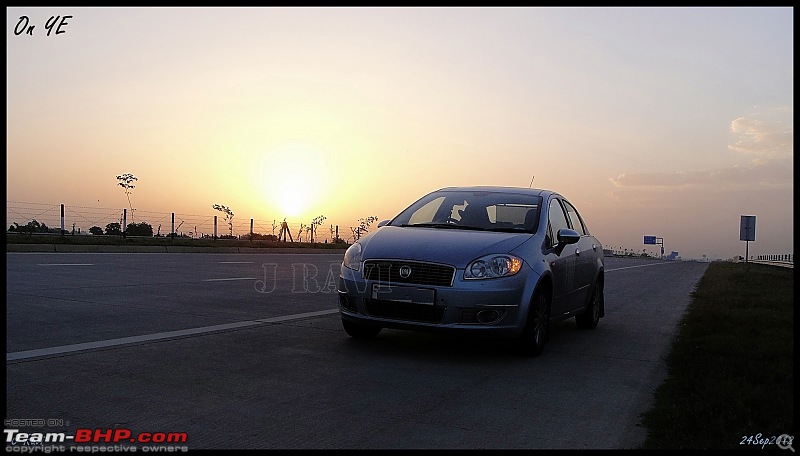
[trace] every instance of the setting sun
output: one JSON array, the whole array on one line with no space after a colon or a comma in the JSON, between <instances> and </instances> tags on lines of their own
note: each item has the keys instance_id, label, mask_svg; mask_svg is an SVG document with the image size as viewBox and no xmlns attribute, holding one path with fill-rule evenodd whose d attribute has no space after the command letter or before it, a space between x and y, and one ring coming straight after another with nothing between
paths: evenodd
<instances>
[{"instance_id":1,"label":"setting sun","mask_svg":"<svg viewBox=\"0 0 800 456\"><path fill-rule=\"evenodd\" d=\"M276 147L262 156L260 163L258 184L265 202L279 212L282 217L294 217L304 214L322 198L322 193L328 184L328 174L325 163L325 153L314 146L307 144L290 144Z\"/></svg>"}]
</instances>

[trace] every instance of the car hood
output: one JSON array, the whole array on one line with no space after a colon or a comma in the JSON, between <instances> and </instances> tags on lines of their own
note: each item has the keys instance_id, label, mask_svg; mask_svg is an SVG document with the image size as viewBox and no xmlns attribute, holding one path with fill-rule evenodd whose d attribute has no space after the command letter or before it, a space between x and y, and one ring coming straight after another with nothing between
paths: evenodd
<instances>
[{"instance_id":1,"label":"car hood","mask_svg":"<svg viewBox=\"0 0 800 456\"><path fill-rule=\"evenodd\" d=\"M450 264L459 268L464 268L471 261L483 255L509 252L531 238L532 234L465 230L447 228L399 227L391 226L384 226L359 241L363 247L362 259L399 259Z\"/></svg>"}]
</instances>

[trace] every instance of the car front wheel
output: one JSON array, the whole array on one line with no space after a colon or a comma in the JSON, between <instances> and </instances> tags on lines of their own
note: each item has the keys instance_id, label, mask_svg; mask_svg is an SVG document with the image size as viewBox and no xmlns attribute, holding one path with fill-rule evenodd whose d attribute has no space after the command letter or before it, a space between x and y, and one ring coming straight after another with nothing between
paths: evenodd
<instances>
[{"instance_id":1,"label":"car front wheel","mask_svg":"<svg viewBox=\"0 0 800 456\"><path fill-rule=\"evenodd\" d=\"M346 333L353 338L362 339L370 339L375 337L381 332L382 328L378 326L363 325L342 319L342 325Z\"/></svg>"},{"instance_id":2,"label":"car front wheel","mask_svg":"<svg viewBox=\"0 0 800 456\"><path fill-rule=\"evenodd\" d=\"M518 352L524 356L534 357L541 354L549 338L550 324L550 303L547 295L538 290L532 300L529 314L526 325L522 333L516 341L516 347Z\"/></svg>"},{"instance_id":3,"label":"car front wheel","mask_svg":"<svg viewBox=\"0 0 800 456\"><path fill-rule=\"evenodd\" d=\"M600 317L601 305L603 297L603 290L602 286L599 282L595 284L590 301L585 311L575 316L577 326L582 329L593 329L597 327Z\"/></svg>"}]
</instances>

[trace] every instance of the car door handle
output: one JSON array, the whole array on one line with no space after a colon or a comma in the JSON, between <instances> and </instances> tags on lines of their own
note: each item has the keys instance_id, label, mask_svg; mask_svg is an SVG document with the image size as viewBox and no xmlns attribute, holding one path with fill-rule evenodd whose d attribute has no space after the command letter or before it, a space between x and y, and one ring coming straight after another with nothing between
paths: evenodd
<instances>
[{"instance_id":1,"label":"car door handle","mask_svg":"<svg viewBox=\"0 0 800 456\"><path fill-rule=\"evenodd\" d=\"M575 253L576 255L580 255L580 249L578 248L576 248Z\"/></svg>"},{"instance_id":2,"label":"car door handle","mask_svg":"<svg viewBox=\"0 0 800 456\"><path fill-rule=\"evenodd\" d=\"M592 244L592 248L594 252L595 251L597 250L597 246L594 244Z\"/></svg>"}]
</instances>

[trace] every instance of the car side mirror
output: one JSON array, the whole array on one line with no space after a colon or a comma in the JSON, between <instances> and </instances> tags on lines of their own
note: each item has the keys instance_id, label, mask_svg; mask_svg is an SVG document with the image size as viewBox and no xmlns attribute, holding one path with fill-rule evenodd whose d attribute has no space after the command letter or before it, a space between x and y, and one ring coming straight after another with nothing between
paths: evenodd
<instances>
[{"instance_id":1,"label":"car side mirror","mask_svg":"<svg viewBox=\"0 0 800 456\"><path fill-rule=\"evenodd\" d=\"M384 221L379 222L377 226L379 228L386 225L391 221L389 220L382 220Z\"/></svg>"},{"instance_id":2,"label":"car side mirror","mask_svg":"<svg viewBox=\"0 0 800 456\"><path fill-rule=\"evenodd\" d=\"M556 254L560 256L564 248L568 245L576 243L580 240L580 234L573 230L565 228L561 228L557 233L557 237L558 243L555 247Z\"/></svg>"},{"instance_id":3,"label":"car side mirror","mask_svg":"<svg viewBox=\"0 0 800 456\"><path fill-rule=\"evenodd\" d=\"M559 245L567 245L577 243L580 239L580 234L572 229L563 228L558 231L557 236L558 241Z\"/></svg>"}]
</instances>

